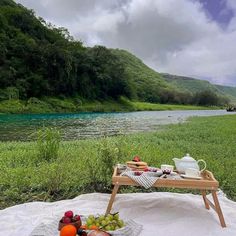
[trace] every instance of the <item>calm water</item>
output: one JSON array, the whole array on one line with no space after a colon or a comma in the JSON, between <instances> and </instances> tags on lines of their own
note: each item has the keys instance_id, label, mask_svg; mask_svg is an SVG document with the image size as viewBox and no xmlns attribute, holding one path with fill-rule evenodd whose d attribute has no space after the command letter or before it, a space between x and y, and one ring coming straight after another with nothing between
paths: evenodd
<instances>
[{"instance_id":1,"label":"calm water","mask_svg":"<svg viewBox=\"0 0 236 236\"><path fill-rule=\"evenodd\" d=\"M200 110L196 111L157 111L139 112L117 113L89 113L67 114L44 114L40 115L36 114L32 115L0 115L0 141L19 140L23 141L32 140L33 138L32 134L41 127L56 127L60 129L64 140L69 140L86 138L105 135L113 136L113 135L147 131L155 130L160 125L184 122L188 117L195 116L210 116L230 114L223 110Z\"/></svg>"}]
</instances>

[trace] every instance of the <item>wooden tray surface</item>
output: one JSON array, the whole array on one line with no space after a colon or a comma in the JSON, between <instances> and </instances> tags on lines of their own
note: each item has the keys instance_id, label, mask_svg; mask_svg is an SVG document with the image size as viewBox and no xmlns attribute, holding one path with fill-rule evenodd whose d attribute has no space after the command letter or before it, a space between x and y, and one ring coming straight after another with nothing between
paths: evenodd
<instances>
[{"instance_id":1,"label":"wooden tray surface","mask_svg":"<svg viewBox=\"0 0 236 236\"><path fill-rule=\"evenodd\" d=\"M155 187L164 187L183 188L198 189L213 190L217 190L219 186L219 184L217 180L216 180L211 172L207 170L205 170L202 174L203 179L199 180L191 179L183 179L185 178L177 179L158 179L154 185L152 186ZM140 185L128 177L126 176L121 176L117 174L117 168L115 168L113 173L112 180L113 185L123 185L138 186Z\"/></svg>"}]
</instances>

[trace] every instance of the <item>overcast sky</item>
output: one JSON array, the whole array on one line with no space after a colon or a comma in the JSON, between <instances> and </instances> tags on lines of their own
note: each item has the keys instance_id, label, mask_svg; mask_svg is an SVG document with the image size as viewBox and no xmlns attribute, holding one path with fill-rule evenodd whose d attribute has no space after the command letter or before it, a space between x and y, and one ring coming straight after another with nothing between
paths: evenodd
<instances>
[{"instance_id":1,"label":"overcast sky","mask_svg":"<svg viewBox=\"0 0 236 236\"><path fill-rule=\"evenodd\" d=\"M165 72L174 74L190 76L211 81L218 84L236 85L236 0L15 0L29 8L33 9L37 15L58 26L66 27L75 38L83 41L85 45L93 46L97 44L104 45L108 47L126 49L142 59L145 63L159 72Z\"/></svg>"}]
</instances>

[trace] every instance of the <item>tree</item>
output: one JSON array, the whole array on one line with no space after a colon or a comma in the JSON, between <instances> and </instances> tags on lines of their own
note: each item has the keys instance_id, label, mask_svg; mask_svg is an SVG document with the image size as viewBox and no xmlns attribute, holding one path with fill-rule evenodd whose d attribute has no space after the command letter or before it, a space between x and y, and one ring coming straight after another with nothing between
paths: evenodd
<instances>
[{"instance_id":1,"label":"tree","mask_svg":"<svg viewBox=\"0 0 236 236\"><path fill-rule=\"evenodd\" d=\"M219 105L220 101L219 97L213 92L209 90L207 90L200 92L196 93L193 99L193 102L198 105Z\"/></svg>"},{"instance_id":2,"label":"tree","mask_svg":"<svg viewBox=\"0 0 236 236\"><path fill-rule=\"evenodd\" d=\"M6 90L7 96L8 94L8 99L11 100L19 99L19 90L17 88L13 87L8 87Z\"/></svg>"}]
</instances>

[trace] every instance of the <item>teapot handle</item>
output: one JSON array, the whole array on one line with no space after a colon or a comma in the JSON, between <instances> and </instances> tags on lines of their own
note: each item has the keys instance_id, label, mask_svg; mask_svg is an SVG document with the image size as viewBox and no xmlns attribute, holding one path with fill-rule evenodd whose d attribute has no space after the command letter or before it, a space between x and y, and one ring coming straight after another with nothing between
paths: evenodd
<instances>
[{"instance_id":1,"label":"teapot handle","mask_svg":"<svg viewBox=\"0 0 236 236\"><path fill-rule=\"evenodd\" d=\"M199 171L201 171L205 170L207 165L206 166L206 162L202 159L201 159L197 161L197 163L202 162L204 163L204 168Z\"/></svg>"}]
</instances>

